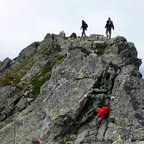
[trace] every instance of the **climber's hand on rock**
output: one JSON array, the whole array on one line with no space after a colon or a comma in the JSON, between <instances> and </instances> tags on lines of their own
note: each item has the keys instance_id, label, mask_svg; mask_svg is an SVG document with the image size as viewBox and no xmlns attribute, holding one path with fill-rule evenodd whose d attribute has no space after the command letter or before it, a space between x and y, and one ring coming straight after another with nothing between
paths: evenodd
<instances>
[{"instance_id":1,"label":"climber's hand on rock","mask_svg":"<svg viewBox=\"0 0 144 144\"><path fill-rule=\"evenodd\" d=\"M114 96L113 97L112 95L111 100L114 100Z\"/></svg>"}]
</instances>

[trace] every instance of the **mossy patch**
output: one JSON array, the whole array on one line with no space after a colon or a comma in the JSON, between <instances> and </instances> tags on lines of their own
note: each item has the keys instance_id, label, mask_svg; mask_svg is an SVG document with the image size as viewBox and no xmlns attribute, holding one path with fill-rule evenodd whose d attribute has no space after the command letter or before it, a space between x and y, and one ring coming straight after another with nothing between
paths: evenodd
<instances>
[{"instance_id":1,"label":"mossy patch","mask_svg":"<svg viewBox=\"0 0 144 144\"><path fill-rule=\"evenodd\" d=\"M92 41L81 41L79 45L80 47L89 48L91 49L92 47Z\"/></svg>"},{"instance_id":2,"label":"mossy patch","mask_svg":"<svg viewBox=\"0 0 144 144\"><path fill-rule=\"evenodd\" d=\"M60 61L64 59L65 57L65 56L60 54L56 54L54 57L55 60Z\"/></svg>"},{"instance_id":3,"label":"mossy patch","mask_svg":"<svg viewBox=\"0 0 144 144\"><path fill-rule=\"evenodd\" d=\"M70 135L71 134L69 134L65 135L65 136L60 142L60 144L65 144L66 142L71 140Z\"/></svg>"},{"instance_id":4,"label":"mossy patch","mask_svg":"<svg viewBox=\"0 0 144 144\"><path fill-rule=\"evenodd\" d=\"M122 138L121 135L118 135L117 138L113 143L113 144L117 144L122 142Z\"/></svg>"},{"instance_id":5,"label":"mossy patch","mask_svg":"<svg viewBox=\"0 0 144 144\"><path fill-rule=\"evenodd\" d=\"M39 74L36 74L38 75L32 78L30 83L33 85L33 91L31 92L33 96L33 98L36 98L40 92L40 89L43 84L48 80L49 80L51 76L52 66L50 62L46 63L45 65Z\"/></svg>"},{"instance_id":6,"label":"mossy patch","mask_svg":"<svg viewBox=\"0 0 144 144\"><path fill-rule=\"evenodd\" d=\"M50 79L52 71L53 66L60 64L65 57L64 55L56 54L52 57L52 59L47 62L42 69L36 76L32 78L30 83L31 83L32 86L33 84L33 91L30 93L34 96L32 97L35 98L39 95L41 86L47 81Z\"/></svg>"}]
</instances>

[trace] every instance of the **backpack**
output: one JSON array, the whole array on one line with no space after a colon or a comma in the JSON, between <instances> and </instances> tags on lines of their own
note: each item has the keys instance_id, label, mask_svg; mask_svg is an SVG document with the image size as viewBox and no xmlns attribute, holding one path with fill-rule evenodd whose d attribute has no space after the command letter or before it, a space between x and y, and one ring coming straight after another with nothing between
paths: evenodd
<instances>
[{"instance_id":1,"label":"backpack","mask_svg":"<svg viewBox=\"0 0 144 144\"><path fill-rule=\"evenodd\" d=\"M99 94L95 95L94 93L93 104L93 108L95 109L101 106L104 106L105 104L105 99L106 101L105 96L104 94Z\"/></svg>"},{"instance_id":2,"label":"backpack","mask_svg":"<svg viewBox=\"0 0 144 144\"><path fill-rule=\"evenodd\" d=\"M85 24L85 28L87 29L88 28L88 24L86 22Z\"/></svg>"},{"instance_id":3,"label":"backpack","mask_svg":"<svg viewBox=\"0 0 144 144\"><path fill-rule=\"evenodd\" d=\"M86 29L88 28L88 25L84 20L82 26L85 30Z\"/></svg>"}]
</instances>

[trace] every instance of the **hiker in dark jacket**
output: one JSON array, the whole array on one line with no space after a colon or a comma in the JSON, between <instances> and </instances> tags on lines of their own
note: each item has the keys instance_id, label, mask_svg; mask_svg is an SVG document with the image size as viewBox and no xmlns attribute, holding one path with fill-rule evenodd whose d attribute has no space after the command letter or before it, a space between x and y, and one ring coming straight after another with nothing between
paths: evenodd
<instances>
[{"instance_id":1,"label":"hiker in dark jacket","mask_svg":"<svg viewBox=\"0 0 144 144\"><path fill-rule=\"evenodd\" d=\"M82 25L80 29L82 29L82 33L81 37L86 37L85 31L87 30L88 26L84 20L82 20Z\"/></svg>"},{"instance_id":2,"label":"hiker in dark jacket","mask_svg":"<svg viewBox=\"0 0 144 144\"><path fill-rule=\"evenodd\" d=\"M122 71L121 67L120 67L115 64L114 65L112 61L109 61L109 62L102 74L101 81L101 85L103 85L103 88L107 89L109 94L110 93L111 93L113 87L114 81L114 80L118 74Z\"/></svg>"},{"instance_id":3,"label":"hiker in dark jacket","mask_svg":"<svg viewBox=\"0 0 144 144\"><path fill-rule=\"evenodd\" d=\"M108 19L105 26L106 30L106 36L109 38L111 38L111 29L115 30L114 29L114 27L113 23L109 17Z\"/></svg>"},{"instance_id":4,"label":"hiker in dark jacket","mask_svg":"<svg viewBox=\"0 0 144 144\"><path fill-rule=\"evenodd\" d=\"M92 90L88 95L88 97L93 98L93 107L95 111L96 115L95 114L96 122L98 125L100 121L104 118L108 116L110 108L109 109L110 104L110 100L114 98L110 95L107 95L103 93L96 94L98 93L94 91L96 90Z\"/></svg>"}]
</instances>

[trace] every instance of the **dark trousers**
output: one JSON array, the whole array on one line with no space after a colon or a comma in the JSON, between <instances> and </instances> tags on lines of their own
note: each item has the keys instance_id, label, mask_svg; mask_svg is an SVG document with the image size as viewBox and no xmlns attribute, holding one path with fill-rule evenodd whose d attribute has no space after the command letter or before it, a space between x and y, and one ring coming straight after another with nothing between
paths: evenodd
<instances>
[{"instance_id":1,"label":"dark trousers","mask_svg":"<svg viewBox=\"0 0 144 144\"><path fill-rule=\"evenodd\" d=\"M117 75L116 73L114 74L110 74L106 71L103 71L101 79L101 83L104 87L105 88L109 91L111 92L112 89L114 84L114 81Z\"/></svg>"},{"instance_id":2,"label":"dark trousers","mask_svg":"<svg viewBox=\"0 0 144 144\"><path fill-rule=\"evenodd\" d=\"M106 34L107 38L111 38L111 28L107 28L106 30Z\"/></svg>"},{"instance_id":3,"label":"dark trousers","mask_svg":"<svg viewBox=\"0 0 144 144\"><path fill-rule=\"evenodd\" d=\"M85 30L86 32L86 29L82 29L82 33L81 37L86 37Z\"/></svg>"}]
</instances>

